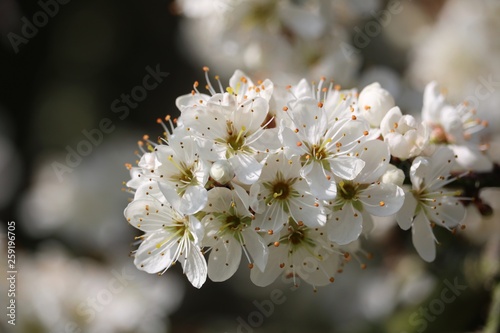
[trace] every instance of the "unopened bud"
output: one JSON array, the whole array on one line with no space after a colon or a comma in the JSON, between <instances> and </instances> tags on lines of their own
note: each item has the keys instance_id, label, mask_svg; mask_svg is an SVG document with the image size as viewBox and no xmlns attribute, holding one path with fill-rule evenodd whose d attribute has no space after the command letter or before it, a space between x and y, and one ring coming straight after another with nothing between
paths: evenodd
<instances>
[{"instance_id":1,"label":"unopened bud","mask_svg":"<svg viewBox=\"0 0 500 333\"><path fill-rule=\"evenodd\" d=\"M223 185L226 184L234 178L234 170L230 163L226 160L219 160L215 162L214 162L210 170L210 176L218 183Z\"/></svg>"},{"instance_id":2,"label":"unopened bud","mask_svg":"<svg viewBox=\"0 0 500 333\"><path fill-rule=\"evenodd\" d=\"M381 180L384 183L389 184L393 184L398 186L402 186L405 178L404 172L400 169L391 164L389 164L386 172L382 175Z\"/></svg>"},{"instance_id":3,"label":"unopened bud","mask_svg":"<svg viewBox=\"0 0 500 333\"><path fill-rule=\"evenodd\" d=\"M379 127L382 120L385 115L391 108L395 106L395 101L391 94L386 90L382 88L378 82L375 82L365 87L360 93L358 102L360 114L369 122L372 127Z\"/></svg>"}]
</instances>

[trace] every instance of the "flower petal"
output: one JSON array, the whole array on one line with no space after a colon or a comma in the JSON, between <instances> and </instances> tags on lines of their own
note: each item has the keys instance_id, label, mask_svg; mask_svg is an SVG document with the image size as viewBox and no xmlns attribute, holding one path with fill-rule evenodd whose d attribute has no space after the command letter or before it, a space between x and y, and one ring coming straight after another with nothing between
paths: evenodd
<instances>
[{"instance_id":1,"label":"flower petal","mask_svg":"<svg viewBox=\"0 0 500 333\"><path fill-rule=\"evenodd\" d=\"M244 154L237 154L229 159L234 171L237 178L241 183L249 185L255 183L259 179L262 169L262 165L252 156Z\"/></svg>"},{"instance_id":2,"label":"flower petal","mask_svg":"<svg viewBox=\"0 0 500 333\"><path fill-rule=\"evenodd\" d=\"M284 258L287 258L288 250L286 246L280 246L278 247L271 247L269 253L269 257L268 262L264 271L254 267L251 271L250 274L251 281L256 285L261 287L265 287L269 285L274 282L279 275L285 270L285 266L281 265Z\"/></svg>"},{"instance_id":3,"label":"flower petal","mask_svg":"<svg viewBox=\"0 0 500 333\"><path fill-rule=\"evenodd\" d=\"M354 209L350 203L347 203L339 210L333 212L326 226L327 226L328 238L332 241L340 245L347 244L359 238L362 231L362 217L361 213Z\"/></svg>"},{"instance_id":4,"label":"flower petal","mask_svg":"<svg viewBox=\"0 0 500 333\"><path fill-rule=\"evenodd\" d=\"M433 209L426 208L426 212L428 216L432 221L449 229L453 228L460 224L465 217L466 212L464 206L460 203L458 199L451 197L442 197L437 199L437 201Z\"/></svg>"},{"instance_id":5,"label":"flower petal","mask_svg":"<svg viewBox=\"0 0 500 333\"><path fill-rule=\"evenodd\" d=\"M335 198L337 192L337 188L336 184L333 180L334 178L331 172L324 170L321 164L313 161L313 162L307 165L303 170L305 171L303 175L310 187L310 189L313 195L320 199L326 199L324 200ZM330 180L326 179L328 174L330 176Z\"/></svg>"},{"instance_id":6,"label":"flower petal","mask_svg":"<svg viewBox=\"0 0 500 333\"><path fill-rule=\"evenodd\" d=\"M422 259L428 262L432 262L435 258L436 254L436 250L435 239L430 223L427 218L425 214L421 211L415 218L412 229L412 240L415 248Z\"/></svg>"},{"instance_id":7,"label":"flower petal","mask_svg":"<svg viewBox=\"0 0 500 333\"><path fill-rule=\"evenodd\" d=\"M462 169L475 171L478 172L488 172L492 171L493 167L493 163L488 156L479 150L479 148L471 145L450 145L449 147L451 148L457 157L456 158L457 163Z\"/></svg>"},{"instance_id":8,"label":"flower petal","mask_svg":"<svg viewBox=\"0 0 500 333\"><path fill-rule=\"evenodd\" d=\"M186 190L184 194L181 199L179 210L182 214L190 215L195 213L203 209L207 202L207 191L201 184L196 186L189 186Z\"/></svg>"},{"instance_id":9,"label":"flower petal","mask_svg":"<svg viewBox=\"0 0 500 333\"><path fill-rule=\"evenodd\" d=\"M242 231L243 238L245 243L243 244L249 253L254 263L255 263L259 270L264 271L265 267L267 263L269 254L268 247L266 243L262 237L250 227L246 228Z\"/></svg>"},{"instance_id":10,"label":"flower petal","mask_svg":"<svg viewBox=\"0 0 500 333\"><path fill-rule=\"evenodd\" d=\"M418 202L417 201L411 192L406 192L405 194L403 206L401 207L396 216L396 219L401 229L408 230L411 226L415 215Z\"/></svg>"},{"instance_id":11,"label":"flower petal","mask_svg":"<svg viewBox=\"0 0 500 333\"><path fill-rule=\"evenodd\" d=\"M206 261L199 247L191 246L184 260L181 260L185 274L194 287L199 288L205 283L207 276L207 265Z\"/></svg>"},{"instance_id":12,"label":"flower petal","mask_svg":"<svg viewBox=\"0 0 500 333\"><path fill-rule=\"evenodd\" d=\"M148 273L157 273L170 267L177 259L175 255L178 249L179 245L176 237L167 242L164 241L172 238L170 233L164 230L160 230L160 231L150 234L141 244L135 254L134 263L138 269L145 271Z\"/></svg>"},{"instance_id":13,"label":"flower petal","mask_svg":"<svg viewBox=\"0 0 500 333\"><path fill-rule=\"evenodd\" d=\"M363 208L367 210L371 214L377 216L389 216L394 214L400 210L405 200L405 194L402 188L394 184L378 183L374 183L362 192L362 196L360 196L360 200L363 204Z\"/></svg>"},{"instance_id":14,"label":"flower petal","mask_svg":"<svg viewBox=\"0 0 500 333\"><path fill-rule=\"evenodd\" d=\"M373 141L368 141L360 145L353 151L359 154L358 157L363 160L365 164L362 170L356 177L356 181L362 183L371 183L377 181L385 172L390 161L390 156L389 149L386 143L380 140L371 140Z\"/></svg>"},{"instance_id":15,"label":"flower petal","mask_svg":"<svg viewBox=\"0 0 500 333\"><path fill-rule=\"evenodd\" d=\"M343 179L348 180L353 180L361 171L365 165L365 162L359 158L352 156L338 156L329 160L330 164L331 171L337 176Z\"/></svg>"},{"instance_id":16,"label":"flower petal","mask_svg":"<svg viewBox=\"0 0 500 333\"><path fill-rule=\"evenodd\" d=\"M208 263L208 277L215 282L221 282L227 280L235 273L239 266L241 259L241 247L238 241L231 236L227 237L221 237L220 241L213 247L210 253Z\"/></svg>"}]
</instances>

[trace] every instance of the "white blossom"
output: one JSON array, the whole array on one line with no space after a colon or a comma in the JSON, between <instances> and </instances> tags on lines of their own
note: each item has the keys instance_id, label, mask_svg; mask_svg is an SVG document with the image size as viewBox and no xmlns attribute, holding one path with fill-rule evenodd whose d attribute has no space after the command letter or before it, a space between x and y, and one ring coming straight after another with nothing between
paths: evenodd
<instances>
[{"instance_id":1,"label":"white blossom","mask_svg":"<svg viewBox=\"0 0 500 333\"><path fill-rule=\"evenodd\" d=\"M280 275L298 285L299 278L316 287L332 283L335 275L352 257L360 262L358 253L369 255L360 249L360 236L369 237L378 219L394 215L402 229L412 228L413 240L418 253L428 262L435 258L435 247L431 224L439 224L449 229L460 225L465 211L454 192L444 188L455 179L450 176L455 158L453 152L441 143L430 146L428 125L445 133L448 147L463 147L469 133L482 126L465 105L453 109L431 84L424 100L424 123L420 123L412 116L403 114L390 94L377 83L368 85L358 97L356 88L344 89L323 77L315 84L302 79L295 85L280 87L269 80L253 82L243 71L236 70L225 88L216 75L217 91L211 83L209 69L204 67L207 95L198 91L199 83L195 82L192 93L181 96L175 101L181 116L173 121L168 117L157 122L164 128L164 136L153 143L146 134L139 144L141 154L136 166L128 165L132 179L126 183L134 197L124 213L130 224L143 231L138 249L133 253L135 266L149 273L163 273L178 261L192 285L200 289L207 277L218 283L231 278L241 265L242 255L247 260L252 282L259 286L268 286ZM411 162L410 177L406 180L404 171ZM411 181L412 188L403 190L405 181Z\"/></svg>"},{"instance_id":2,"label":"white blossom","mask_svg":"<svg viewBox=\"0 0 500 333\"><path fill-rule=\"evenodd\" d=\"M413 161L410 172L412 188L405 193L405 200L403 206L397 215L397 221L400 227L405 230L412 228L412 240L417 251L423 259L430 262L434 260L436 255L436 241L432 229L433 224L449 229L459 226L465 215L465 209L456 196L460 192L447 190L442 188L455 179L450 177L450 172L455 161L453 151L445 147L441 147L430 157L418 157Z\"/></svg>"},{"instance_id":3,"label":"white blossom","mask_svg":"<svg viewBox=\"0 0 500 333\"><path fill-rule=\"evenodd\" d=\"M463 102L455 107L447 103L446 99L437 82L433 81L428 84L425 89L423 106L422 111L422 118L432 129L430 138L431 142L437 145L446 145L453 150L456 156L457 166L462 169L482 172L489 171L493 168L493 164L484 151L485 146L481 144L479 133L487 126L487 122L482 121L477 117L475 109L470 106L467 102Z\"/></svg>"},{"instance_id":4,"label":"white blossom","mask_svg":"<svg viewBox=\"0 0 500 333\"><path fill-rule=\"evenodd\" d=\"M388 144L392 156L402 159L406 159L420 155L429 142L429 128L423 123L419 123L412 115L403 115L399 107L392 107L381 121L380 128L384 139Z\"/></svg>"},{"instance_id":5,"label":"white blossom","mask_svg":"<svg viewBox=\"0 0 500 333\"><path fill-rule=\"evenodd\" d=\"M365 142L356 152L365 162L364 168L357 177L352 180L338 179L337 184L337 195L335 199L328 201L332 211L326 225L329 239L341 245L347 244L357 240L363 230L367 232L371 231L372 222L370 215L381 216L389 216L394 214L402 207L404 200L404 192L400 187L392 183L383 183L378 180L385 172L389 163L389 152L386 144L378 140Z\"/></svg>"},{"instance_id":6,"label":"white blossom","mask_svg":"<svg viewBox=\"0 0 500 333\"><path fill-rule=\"evenodd\" d=\"M312 227L325 225L326 217L322 206L317 198L311 194L309 186L305 180L300 175L301 164L298 157L293 157L289 159L283 154L275 154L268 157L265 163L262 175L258 181L251 186L250 191L250 195L252 199L252 209L256 212L254 226L271 233L276 233L286 226L290 217L298 222L302 222L306 225Z\"/></svg>"},{"instance_id":7,"label":"white blossom","mask_svg":"<svg viewBox=\"0 0 500 333\"><path fill-rule=\"evenodd\" d=\"M301 279L314 286L323 286L333 282L340 264L340 249L333 243L328 241L325 236L324 228L311 228L300 222L290 219L287 224L287 227L282 230L277 241L270 246L269 257L265 270L252 269L250 276L252 281L259 286L266 286L270 284L283 274L288 278L293 279L294 284L297 285L296 279Z\"/></svg>"},{"instance_id":8,"label":"white blossom","mask_svg":"<svg viewBox=\"0 0 500 333\"><path fill-rule=\"evenodd\" d=\"M209 202L204 211L208 214L202 220L205 227L205 232L204 246L209 246L211 250L208 261L208 276L213 281L223 281L228 279L235 273L239 266L243 251L248 259L251 266L255 263L257 267L254 269L264 270L267 262L268 252L267 245L263 238L251 226L253 216L249 211L249 207L245 204L249 200L241 200L238 194L224 187L218 187L209 191Z\"/></svg>"},{"instance_id":9,"label":"white blossom","mask_svg":"<svg viewBox=\"0 0 500 333\"><path fill-rule=\"evenodd\" d=\"M125 210L124 214L129 224L146 233L140 237L142 241L138 249L134 254L134 263L140 269L150 273L163 273L179 260L189 281L197 288L200 288L206 280L207 274L207 263L201 251L201 242L204 236L204 229L202 223L193 215L184 215L168 204L160 201L153 197L136 199L130 203Z\"/></svg>"}]
</instances>

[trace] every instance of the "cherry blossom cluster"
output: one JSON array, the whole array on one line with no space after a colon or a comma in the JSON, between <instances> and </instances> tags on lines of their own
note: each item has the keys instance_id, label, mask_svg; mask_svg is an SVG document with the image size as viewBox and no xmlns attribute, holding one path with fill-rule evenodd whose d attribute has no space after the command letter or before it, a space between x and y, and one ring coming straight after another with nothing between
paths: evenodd
<instances>
[{"instance_id":1,"label":"cherry blossom cluster","mask_svg":"<svg viewBox=\"0 0 500 333\"><path fill-rule=\"evenodd\" d=\"M137 238L141 244L133 253L135 266L149 273L163 273L178 261L191 284L200 289L207 277L214 281L226 281L238 270L243 254L248 262L252 282L259 286L269 285L279 277L304 280L315 287L330 284L346 262L368 254L360 248L360 237L368 236L374 225L373 216L394 216L402 230L411 229L413 243L419 255L426 261L434 261L436 254L436 241L432 228L437 225L450 230L460 227L465 214L459 191L447 187L457 178L457 160L463 162L461 169L468 167L467 158L456 158L465 148L473 155L481 155L480 147L471 138L483 125L464 104L455 107L448 104L434 82L425 91L422 122L401 112L390 93L375 82L361 90L345 89L322 78L315 84L302 80L295 85L284 87L275 86L269 79L255 83L241 71L235 71L226 88L215 75L215 88L209 77L209 69L204 67L207 93L200 93L197 81L192 92L177 99L176 104L181 113L178 119L157 120L164 127L164 135L155 143L146 136L139 143L142 152L136 166L128 165L132 177L126 184L135 195L123 213L129 223L145 233Z\"/></svg>"}]
</instances>

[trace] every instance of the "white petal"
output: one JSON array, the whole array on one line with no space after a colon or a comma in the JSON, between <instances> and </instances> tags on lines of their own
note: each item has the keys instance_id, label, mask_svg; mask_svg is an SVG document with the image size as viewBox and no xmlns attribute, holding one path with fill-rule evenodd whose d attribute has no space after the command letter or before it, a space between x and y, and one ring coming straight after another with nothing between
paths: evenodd
<instances>
[{"instance_id":1,"label":"white petal","mask_svg":"<svg viewBox=\"0 0 500 333\"><path fill-rule=\"evenodd\" d=\"M264 98L256 97L254 99L244 101L233 114L234 120L234 127L236 131L240 131L240 129L245 128L245 132L253 133L259 129L264 121L268 112L269 106L268 102Z\"/></svg>"},{"instance_id":2,"label":"white petal","mask_svg":"<svg viewBox=\"0 0 500 333\"><path fill-rule=\"evenodd\" d=\"M405 194L402 188L393 184L380 183L376 183L369 186L367 189L363 190L360 200L363 204L363 208L367 210L371 214L377 216L389 216L394 214L400 210L405 200Z\"/></svg>"},{"instance_id":3,"label":"white petal","mask_svg":"<svg viewBox=\"0 0 500 333\"><path fill-rule=\"evenodd\" d=\"M436 254L436 250L435 239L430 223L427 218L423 212L422 212L415 217L412 229L412 237L413 243L418 253L424 260L428 262L432 262L435 258Z\"/></svg>"},{"instance_id":4,"label":"white petal","mask_svg":"<svg viewBox=\"0 0 500 333\"><path fill-rule=\"evenodd\" d=\"M221 212L227 210L230 204L232 199L231 190L225 187L216 187L208 191L208 201L210 204L205 207L204 211L209 212Z\"/></svg>"},{"instance_id":5,"label":"white petal","mask_svg":"<svg viewBox=\"0 0 500 333\"><path fill-rule=\"evenodd\" d=\"M441 110L445 103L445 98L443 94L441 94L441 89L436 81L432 81L425 87L423 99L422 118L425 121L431 123L439 123L440 114Z\"/></svg>"},{"instance_id":6,"label":"white petal","mask_svg":"<svg viewBox=\"0 0 500 333\"><path fill-rule=\"evenodd\" d=\"M215 282L219 282L227 280L235 273L239 266L241 259L241 246L237 240L230 236L231 237L221 237L220 241L213 247L210 253L208 263L208 275L211 280Z\"/></svg>"},{"instance_id":7,"label":"white petal","mask_svg":"<svg viewBox=\"0 0 500 333\"><path fill-rule=\"evenodd\" d=\"M286 127L280 132L280 139L285 149L285 154L287 158L298 155L299 156L307 152L307 151L303 145L299 146L297 144L300 140L299 136L293 131L290 128Z\"/></svg>"},{"instance_id":8,"label":"white petal","mask_svg":"<svg viewBox=\"0 0 500 333\"><path fill-rule=\"evenodd\" d=\"M310 187L311 191L313 195L320 199L330 199L335 198L337 192L337 188L336 184L333 180L334 178L332 173L324 170L321 164L313 161L307 165L303 176L306 180ZM330 180L327 179L326 175L330 175Z\"/></svg>"},{"instance_id":9,"label":"white petal","mask_svg":"<svg viewBox=\"0 0 500 333\"><path fill-rule=\"evenodd\" d=\"M134 200L141 199L146 198L144 199L149 199L154 198L164 203L166 202L166 198L162 195L162 193L159 188L158 183L154 181L147 180L147 181L141 183L137 189L136 190L134 196Z\"/></svg>"},{"instance_id":10,"label":"white petal","mask_svg":"<svg viewBox=\"0 0 500 333\"><path fill-rule=\"evenodd\" d=\"M155 200L147 199L138 199L129 203L124 212L124 214L128 222L133 226L145 232L150 232L162 229L162 225L170 222L171 217L169 216L172 212L171 208L167 206L161 207L161 204ZM154 212L158 210L162 216Z\"/></svg>"},{"instance_id":11,"label":"white petal","mask_svg":"<svg viewBox=\"0 0 500 333\"><path fill-rule=\"evenodd\" d=\"M191 248L186 258L182 261L184 272L191 283L194 287L199 288L205 283L207 276L207 265L206 261L199 248L191 245Z\"/></svg>"},{"instance_id":12,"label":"white petal","mask_svg":"<svg viewBox=\"0 0 500 333\"><path fill-rule=\"evenodd\" d=\"M181 199L176 190L174 187L168 184L162 182L158 182L158 186L161 192L167 201L175 210L180 211L181 203Z\"/></svg>"},{"instance_id":13,"label":"white petal","mask_svg":"<svg viewBox=\"0 0 500 333\"><path fill-rule=\"evenodd\" d=\"M328 238L332 241L340 245L347 244L359 238L362 231L362 217L361 213L354 209L350 203L346 203L342 208L342 210L338 210L333 212L327 224Z\"/></svg>"},{"instance_id":14,"label":"white petal","mask_svg":"<svg viewBox=\"0 0 500 333\"><path fill-rule=\"evenodd\" d=\"M406 192L404 201L403 205L396 215L396 219L401 229L408 230L411 226L415 215L418 202L416 200L411 192Z\"/></svg>"},{"instance_id":15,"label":"white petal","mask_svg":"<svg viewBox=\"0 0 500 333\"><path fill-rule=\"evenodd\" d=\"M290 214L296 222L302 221L306 225L312 228L324 226L326 222L326 216L324 212L323 207L317 202L315 198L310 195L306 194L304 198L294 198L290 200Z\"/></svg>"},{"instance_id":16,"label":"white petal","mask_svg":"<svg viewBox=\"0 0 500 333\"><path fill-rule=\"evenodd\" d=\"M334 158L329 160L330 164L331 170L335 175L343 179L347 180L351 180L355 178L361 171L365 165L364 161L356 157L352 156L338 156Z\"/></svg>"},{"instance_id":17,"label":"white petal","mask_svg":"<svg viewBox=\"0 0 500 333\"><path fill-rule=\"evenodd\" d=\"M332 283L332 279L336 274L339 268L340 260L340 256L336 253L330 253L320 248L318 255L322 256L320 257L313 256L310 252L305 249L302 251L303 255L298 261L294 256L294 261L299 265L300 269L298 267L299 276L310 284L316 286L324 286Z\"/></svg>"},{"instance_id":18,"label":"white petal","mask_svg":"<svg viewBox=\"0 0 500 333\"><path fill-rule=\"evenodd\" d=\"M254 263L255 263L259 270L264 271L265 267L267 263L269 254L268 247L266 243L262 237L250 227L243 229L242 233L245 244L244 245L249 253Z\"/></svg>"},{"instance_id":19,"label":"white petal","mask_svg":"<svg viewBox=\"0 0 500 333\"><path fill-rule=\"evenodd\" d=\"M371 232L374 228L374 222L373 218L370 214L365 211L363 211L362 214L363 223L362 224L362 233L367 239Z\"/></svg>"},{"instance_id":20,"label":"white petal","mask_svg":"<svg viewBox=\"0 0 500 333\"><path fill-rule=\"evenodd\" d=\"M475 171L478 172L488 172L492 171L493 167L493 162L489 158L489 157L481 152L478 147L466 145L451 145L450 147L453 151L457 157L456 159L457 163L462 169Z\"/></svg>"},{"instance_id":21,"label":"white petal","mask_svg":"<svg viewBox=\"0 0 500 333\"><path fill-rule=\"evenodd\" d=\"M413 161L410 170L410 178L413 189L420 189L424 186L424 182L427 178L427 174L430 173L431 165L430 159L424 157L418 156Z\"/></svg>"},{"instance_id":22,"label":"white petal","mask_svg":"<svg viewBox=\"0 0 500 333\"><path fill-rule=\"evenodd\" d=\"M234 192L241 201L242 205L238 205L238 211L243 215L247 215L246 213L242 213L240 210L240 206L244 207L246 212L248 212L248 208L251 207L251 199L249 195L245 189L239 185L233 182L231 185L232 185L233 189Z\"/></svg>"},{"instance_id":23,"label":"white petal","mask_svg":"<svg viewBox=\"0 0 500 333\"><path fill-rule=\"evenodd\" d=\"M180 245L177 242L177 238L172 239L168 242L164 242L170 238L172 234L164 230L160 230L160 231L153 233L142 242L135 254L134 263L138 269L151 273L157 273L171 266L177 259L174 255Z\"/></svg>"},{"instance_id":24,"label":"white petal","mask_svg":"<svg viewBox=\"0 0 500 333\"><path fill-rule=\"evenodd\" d=\"M274 201L269 205L265 205L264 201L261 201L266 209L261 213L255 214L255 218L252 223L252 227L255 228L257 227L264 230L273 230L275 234L282 229L287 222L290 215L284 211L280 203Z\"/></svg>"},{"instance_id":25,"label":"white petal","mask_svg":"<svg viewBox=\"0 0 500 333\"><path fill-rule=\"evenodd\" d=\"M380 140L371 140L373 141L368 141L362 144L354 150L365 163L364 167L356 177L356 181L362 183L371 183L378 180L385 172L390 161L390 156L389 149L386 143Z\"/></svg>"},{"instance_id":26,"label":"white petal","mask_svg":"<svg viewBox=\"0 0 500 333\"><path fill-rule=\"evenodd\" d=\"M435 181L442 177L447 177L450 173L454 165L455 161L454 152L449 148L445 146L441 146L434 152L430 159L431 163L431 167L426 170L425 179L426 183L434 183L435 185L428 188L433 189L442 187L441 181Z\"/></svg>"},{"instance_id":27,"label":"white petal","mask_svg":"<svg viewBox=\"0 0 500 333\"><path fill-rule=\"evenodd\" d=\"M249 76L244 72L238 69L237 69L230 78L229 82L229 86L232 88L235 93L240 94L241 87L242 83L242 78L245 78L249 86L253 86L253 83Z\"/></svg>"},{"instance_id":28,"label":"white petal","mask_svg":"<svg viewBox=\"0 0 500 333\"><path fill-rule=\"evenodd\" d=\"M237 178L241 183L249 185L255 183L259 179L262 169L262 165L252 156L240 153L232 157L229 161L233 167L235 174Z\"/></svg>"},{"instance_id":29,"label":"white petal","mask_svg":"<svg viewBox=\"0 0 500 333\"><path fill-rule=\"evenodd\" d=\"M388 133L395 129L395 125L393 124L397 124L402 116L402 113L399 107L395 107L391 108L384 117L381 122L380 125L381 132L384 137Z\"/></svg>"},{"instance_id":30,"label":"white petal","mask_svg":"<svg viewBox=\"0 0 500 333\"><path fill-rule=\"evenodd\" d=\"M320 138L326 131L327 120L323 109L319 108L316 99L305 97L300 99L294 104L293 108L288 111L293 118L294 125L299 129L299 135L303 138L307 138L307 141L314 143L318 142Z\"/></svg>"},{"instance_id":31,"label":"white petal","mask_svg":"<svg viewBox=\"0 0 500 333\"><path fill-rule=\"evenodd\" d=\"M185 95L180 96L176 99L175 103L177 107L181 112L190 107L201 104L203 104L199 102L201 100L205 102L209 100L210 96L205 94L197 94L195 95L191 94L187 94Z\"/></svg>"},{"instance_id":32,"label":"white petal","mask_svg":"<svg viewBox=\"0 0 500 333\"><path fill-rule=\"evenodd\" d=\"M189 186L186 190L181 199L180 208L179 206L179 211L184 214L189 215L193 214L203 209L207 202L207 190L203 186L200 185L196 186Z\"/></svg>"},{"instance_id":33,"label":"white petal","mask_svg":"<svg viewBox=\"0 0 500 333\"><path fill-rule=\"evenodd\" d=\"M205 232L203 224L193 215L189 215L189 230L194 239L193 243L198 246L200 246L200 244L203 239Z\"/></svg>"},{"instance_id":34,"label":"white petal","mask_svg":"<svg viewBox=\"0 0 500 333\"><path fill-rule=\"evenodd\" d=\"M465 207L460 203L458 199L454 198L446 197L438 198L434 209L427 208L426 211L430 219L437 224L444 226L449 229L457 226L464 220L466 212Z\"/></svg>"},{"instance_id":35,"label":"white petal","mask_svg":"<svg viewBox=\"0 0 500 333\"><path fill-rule=\"evenodd\" d=\"M287 261L288 252L288 248L285 246L280 246L278 247L271 247L269 253L269 257L268 262L264 271L260 271L259 269L255 267L251 270L250 275L251 280L256 286L264 287L269 285L276 280L277 277L285 270L285 266L281 267L279 265Z\"/></svg>"},{"instance_id":36,"label":"white petal","mask_svg":"<svg viewBox=\"0 0 500 333\"><path fill-rule=\"evenodd\" d=\"M276 152L282 145L278 135L280 128L269 128L260 131L253 135L247 138L247 144L253 149L257 151L264 152Z\"/></svg>"}]
</instances>

